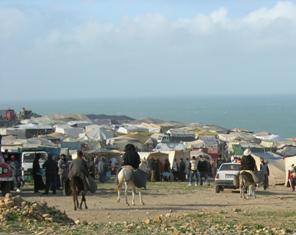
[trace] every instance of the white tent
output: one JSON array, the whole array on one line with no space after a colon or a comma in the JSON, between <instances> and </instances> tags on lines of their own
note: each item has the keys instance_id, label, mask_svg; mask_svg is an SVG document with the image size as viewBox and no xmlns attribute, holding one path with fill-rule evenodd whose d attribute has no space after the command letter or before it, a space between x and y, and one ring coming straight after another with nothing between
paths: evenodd
<instances>
[{"instance_id":1,"label":"white tent","mask_svg":"<svg viewBox=\"0 0 296 235\"><path fill-rule=\"evenodd\" d=\"M101 126L97 125L89 125L85 127L85 133L88 138L89 136L89 139L100 141L106 140L112 138L113 138L113 131Z\"/></svg>"},{"instance_id":2,"label":"white tent","mask_svg":"<svg viewBox=\"0 0 296 235\"><path fill-rule=\"evenodd\" d=\"M55 132L67 135L68 136L74 138L78 138L80 134L84 133L84 129L82 128L74 128L68 125L56 125L55 128Z\"/></svg>"},{"instance_id":3,"label":"white tent","mask_svg":"<svg viewBox=\"0 0 296 235\"><path fill-rule=\"evenodd\" d=\"M182 158L184 159L189 158L189 152L179 151L162 151L160 152L139 152L139 153L141 160L148 160L152 158L160 159L168 159L170 163L171 168L172 168L174 160L176 159L178 161Z\"/></svg>"},{"instance_id":4,"label":"white tent","mask_svg":"<svg viewBox=\"0 0 296 235\"><path fill-rule=\"evenodd\" d=\"M264 140L275 141L279 139L279 135L272 134L267 132L258 132L260 133L255 133L254 136L259 139L262 140Z\"/></svg>"},{"instance_id":5,"label":"white tent","mask_svg":"<svg viewBox=\"0 0 296 235\"><path fill-rule=\"evenodd\" d=\"M283 184L285 183L285 177L286 179L285 172L285 162L282 156L279 155L271 152L259 152L255 153L252 153L252 155L255 159L258 170L260 169L261 158L268 161L268 165L270 172L269 179L269 183L270 185Z\"/></svg>"},{"instance_id":6,"label":"white tent","mask_svg":"<svg viewBox=\"0 0 296 235\"><path fill-rule=\"evenodd\" d=\"M185 150L185 148L184 144L180 143L158 143L156 147L155 148L156 151L162 151L160 152L169 151L178 151Z\"/></svg>"}]
</instances>

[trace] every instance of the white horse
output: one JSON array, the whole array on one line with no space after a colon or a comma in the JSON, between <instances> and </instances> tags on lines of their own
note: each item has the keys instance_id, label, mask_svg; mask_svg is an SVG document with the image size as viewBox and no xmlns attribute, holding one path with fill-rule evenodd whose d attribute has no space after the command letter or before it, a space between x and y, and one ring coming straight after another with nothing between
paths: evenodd
<instances>
[{"instance_id":1,"label":"white horse","mask_svg":"<svg viewBox=\"0 0 296 235\"><path fill-rule=\"evenodd\" d=\"M120 202L120 195L122 187L124 184L125 192L125 200L127 205L129 206L127 195L128 188L131 188L132 192L132 205L135 205L135 199L136 187L132 178L132 175L134 170L132 166L123 166L119 173L118 172L117 181L117 191L118 193L117 202ZM141 170L147 173L149 168L148 169L148 165L147 161L142 161L139 167ZM142 189L138 188L140 203L142 205L144 205L144 203L142 199L142 195L141 190Z\"/></svg>"}]
</instances>

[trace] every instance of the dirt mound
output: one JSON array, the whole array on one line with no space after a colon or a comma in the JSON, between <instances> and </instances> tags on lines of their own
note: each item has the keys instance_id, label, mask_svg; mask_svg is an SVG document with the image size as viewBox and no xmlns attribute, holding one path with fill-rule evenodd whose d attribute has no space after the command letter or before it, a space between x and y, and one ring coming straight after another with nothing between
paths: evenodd
<instances>
[{"instance_id":1,"label":"dirt mound","mask_svg":"<svg viewBox=\"0 0 296 235\"><path fill-rule=\"evenodd\" d=\"M16 221L30 223L31 221L34 222L59 223L57 224L69 225L74 224L74 221L67 216L65 212L63 213L55 208L54 207L50 207L45 203L29 202L25 200L19 196L14 197L10 194L6 194L6 196L0 198L0 223L8 223L11 221Z\"/></svg>"}]
</instances>

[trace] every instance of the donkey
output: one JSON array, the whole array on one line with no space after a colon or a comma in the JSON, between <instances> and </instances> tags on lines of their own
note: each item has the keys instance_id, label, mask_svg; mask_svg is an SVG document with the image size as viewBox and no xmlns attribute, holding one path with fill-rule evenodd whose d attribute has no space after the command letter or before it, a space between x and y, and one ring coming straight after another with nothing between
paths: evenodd
<instances>
[{"instance_id":1,"label":"donkey","mask_svg":"<svg viewBox=\"0 0 296 235\"><path fill-rule=\"evenodd\" d=\"M84 202L85 208L86 209L88 209L86 202L86 198L85 197L86 193L84 189L84 185L82 180L80 177L76 176L70 179L70 188L72 193L74 206L74 210L77 210L77 208L82 209L82 205ZM82 198L80 203L79 205L78 199L78 195L81 193Z\"/></svg>"},{"instance_id":2,"label":"donkey","mask_svg":"<svg viewBox=\"0 0 296 235\"><path fill-rule=\"evenodd\" d=\"M241 171L239 174L239 179L240 197L246 199L247 199L246 195L245 194L246 190L248 193L248 197L251 196L253 196L254 200L256 197L256 192L255 194L256 188L256 183L253 174L248 171Z\"/></svg>"},{"instance_id":3,"label":"donkey","mask_svg":"<svg viewBox=\"0 0 296 235\"><path fill-rule=\"evenodd\" d=\"M127 195L128 188L131 188L132 192L132 205L135 205L135 200L136 186L133 179L133 174L134 170L132 166L123 166L121 170L119 172L117 178L117 194L118 192L117 202L120 202L120 195L122 187L124 184L125 192L125 200L127 205L129 206ZM140 169L146 173L148 172L148 165L146 161L142 161L142 162L139 167L139 169ZM144 205L144 203L142 199L142 193L140 188L138 188L138 190L140 202L141 205Z\"/></svg>"}]
</instances>

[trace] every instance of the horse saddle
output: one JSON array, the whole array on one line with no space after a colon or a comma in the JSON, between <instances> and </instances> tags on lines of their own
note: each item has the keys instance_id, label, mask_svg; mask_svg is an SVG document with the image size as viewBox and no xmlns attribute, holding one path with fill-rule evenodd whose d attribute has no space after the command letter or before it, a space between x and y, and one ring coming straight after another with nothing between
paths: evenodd
<instances>
[{"instance_id":1,"label":"horse saddle","mask_svg":"<svg viewBox=\"0 0 296 235\"><path fill-rule=\"evenodd\" d=\"M251 174L253 179L256 184L257 184L261 183L263 179L263 175L261 171L255 171L247 170L243 170L239 172L241 173L240 174L244 173L248 173Z\"/></svg>"},{"instance_id":2,"label":"horse saddle","mask_svg":"<svg viewBox=\"0 0 296 235\"><path fill-rule=\"evenodd\" d=\"M132 174L133 179L132 177L134 183L137 188L142 188L146 189L147 175L145 172L140 169L137 169L133 171L133 176Z\"/></svg>"}]
</instances>

